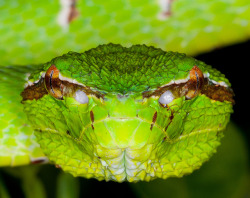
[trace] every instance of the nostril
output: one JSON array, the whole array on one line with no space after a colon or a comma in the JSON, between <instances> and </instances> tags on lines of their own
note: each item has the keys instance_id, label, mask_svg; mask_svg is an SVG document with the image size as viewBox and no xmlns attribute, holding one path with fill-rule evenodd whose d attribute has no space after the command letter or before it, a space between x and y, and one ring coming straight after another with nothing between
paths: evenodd
<instances>
[{"instance_id":1,"label":"nostril","mask_svg":"<svg viewBox=\"0 0 250 198\"><path fill-rule=\"evenodd\" d=\"M120 101L125 101L128 97L128 95L125 95L117 94L117 99Z\"/></svg>"}]
</instances>

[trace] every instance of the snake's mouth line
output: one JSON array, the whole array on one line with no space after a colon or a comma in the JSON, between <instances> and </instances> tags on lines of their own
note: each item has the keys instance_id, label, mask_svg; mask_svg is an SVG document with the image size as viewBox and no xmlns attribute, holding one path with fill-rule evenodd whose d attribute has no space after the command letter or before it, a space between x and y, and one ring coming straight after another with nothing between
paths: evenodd
<instances>
[{"instance_id":1,"label":"snake's mouth line","mask_svg":"<svg viewBox=\"0 0 250 198\"><path fill-rule=\"evenodd\" d=\"M157 126L162 132L165 138L163 139L171 144L175 143L181 140L189 137L195 135L204 133L208 133L214 131L216 131L219 136L219 133L226 129L224 128L226 127L217 127L219 126L212 128L206 128L193 131L188 134L183 135L182 133L179 137L172 140L167 140L167 135L164 129L164 127L161 127L157 125ZM33 130L43 133L42 132L54 133L53 134L68 136L66 137L69 138L80 144L82 140L86 130L89 128L91 128L91 124L88 124L82 131L80 136L77 138L71 136L71 135L64 133L63 134L59 131L54 129L47 128L43 129L37 128ZM139 123L137 129L141 123L142 122L146 122L150 124L150 122L142 119L140 118L135 118L127 119L127 118L124 120L129 120L138 119L142 121ZM101 122L104 122L104 120L100 120L95 123ZM118 118L116 118L116 120L121 120ZM107 129L108 131L108 128Z\"/></svg>"},{"instance_id":2,"label":"snake's mouth line","mask_svg":"<svg viewBox=\"0 0 250 198\"><path fill-rule=\"evenodd\" d=\"M58 130L49 128L40 129L40 128L33 129L39 132L44 132L44 131L56 134L65 135L66 135L70 138L76 141L78 141L80 142L83 138L87 129L92 128L92 130L94 130L93 127L95 124L101 123L105 123L105 121L112 120L124 121L133 120L139 120L138 126L137 128L139 127L142 122L148 123L150 126L148 129L148 130L152 130L151 129L150 127L151 127L152 121L149 121L145 119L137 117L107 117L107 118L95 121L88 124L84 127L83 127L81 132L80 133L81 135L77 138L73 137L66 132L62 132ZM164 128L164 127L159 126L158 124L154 123L154 127L156 127L160 130L161 130L164 137L168 137ZM108 128L107 129L108 131Z\"/></svg>"},{"instance_id":3,"label":"snake's mouth line","mask_svg":"<svg viewBox=\"0 0 250 198\"><path fill-rule=\"evenodd\" d=\"M105 119L119 120L123 120L121 121L126 120L132 120L136 118L135 116L135 118L133 117L134 118L128 117L108 117Z\"/></svg>"},{"instance_id":4,"label":"snake's mouth line","mask_svg":"<svg viewBox=\"0 0 250 198\"><path fill-rule=\"evenodd\" d=\"M143 122L147 123L151 126L152 123L153 122L136 116L134 117L107 117L103 119L92 122L85 126L82 131L81 134L78 139L80 141L82 140L86 131L90 128L92 128L92 130L96 130L94 128L95 124L102 123L104 123L105 126L105 121L114 120L120 121L137 120L139 121L137 129L141 124ZM165 136L163 137L167 137L167 135L164 129L165 128L160 126L156 124L153 126L156 127L161 130L163 135ZM150 127L147 129L151 130ZM108 127L107 130L109 130ZM136 128L135 132L137 130Z\"/></svg>"}]
</instances>

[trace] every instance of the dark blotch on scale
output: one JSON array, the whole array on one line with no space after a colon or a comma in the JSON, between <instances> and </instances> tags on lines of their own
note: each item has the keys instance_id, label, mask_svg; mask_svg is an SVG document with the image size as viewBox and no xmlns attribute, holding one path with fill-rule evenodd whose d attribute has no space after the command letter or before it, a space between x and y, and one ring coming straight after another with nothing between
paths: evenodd
<instances>
[{"instance_id":1,"label":"dark blotch on scale","mask_svg":"<svg viewBox=\"0 0 250 198\"><path fill-rule=\"evenodd\" d=\"M152 130L155 123L157 119L157 111L156 111L153 116L151 125L150 130Z\"/></svg>"},{"instance_id":2,"label":"dark blotch on scale","mask_svg":"<svg viewBox=\"0 0 250 198\"><path fill-rule=\"evenodd\" d=\"M45 159L40 158L42 159L37 159L31 160L31 164L42 164L47 162L49 160Z\"/></svg>"},{"instance_id":3,"label":"dark blotch on scale","mask_svg":"<svg viewBox=\"0 0 250 198\"><path fill-rule=\"evenodd\" d=\"M90 111L90 116L92 124L91 124L93 131L94 129L94 125L93 127L94 119L94 115L93 111Z\"/></svg>"}]
</instances>

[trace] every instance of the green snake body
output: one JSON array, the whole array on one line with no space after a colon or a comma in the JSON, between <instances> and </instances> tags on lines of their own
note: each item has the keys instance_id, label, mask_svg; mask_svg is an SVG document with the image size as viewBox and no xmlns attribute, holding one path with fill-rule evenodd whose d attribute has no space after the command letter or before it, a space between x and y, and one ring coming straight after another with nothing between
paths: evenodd
<instances>
[{"instance_id":1,"label":"green snake body","mask_svg":"<svg viewBox=\"0 0 250 198\"><path fill-rule=\"evenodd\" d=\"M81 52L109 42L121 44L128 47L133 44L143 44L150 45L167 50L177 51L190 55L194 55L211 50L216 48L245 40L249 38L250 30L250 8L248 0L216 0L212 1L196 0L189 1L185 0L110 0L106 1L100 0L66 0L62 1L58 0L24 0L20 1L16 0L1 0L0 5L0 49L1 65L17 65L38 64L50 61L51 59L69 51L74 51ZM58 21L64 7L61 2L75 2L75 7L78 13L77 17L64 27ZM162 19L158 15L163 14L167 7L171 8L170 15ZM165 5L158 2L165 2Z\"/></svg>"},{"instance_id":2,"label":"green snake body","mask_svg":"<svg viewBox=\"0 0 250 198\"><path fill-rule=\"evenodd\" d=\"M219 0L213 1L195 0L191 2L186 0L165 1L139 0L95 0L77 1L27 0L23 1L11 0L1 0L0 5L0 155L0 166L16 166L50 161L75 176L92 177L102 180L127 181L150 180L157 178L180 177L197 169L215 152L232 112L233 94L228 80L221 73L204 63L182 54L169 51L177 51L192 55L248 39L250 31L250 9L249 2L242 0ZM76 16L74 20L69 20L67 13L62 21L58 20L65 9L70 9ZM109 43L119 43L126 47L112 44L96 47L97 45ZM72 2L65 7L62 2ZM83 53L69 52L90 50ZM163 104L161 99L169 101Z\"/></svg>"},{"instance_id":3,"label":"green snake body","mask_svg":"<svg viewBox=\"0 0 250 198\"><path fill-rule=\"evenodd\" d=\"M202 62L182 54L164 51L143 45L137 45L127 48L117 45L109 44L103 45L83 53L70 52L54 59L33 69L29 67L13 67L3 68L0 76L2 81L0 89L1 105L10 107L15 100L21 100L29 122L34 130L34 135L26 120L18 119L24 117L23 112L17 115L16 123L7 123L2 130L1 145L5 150L0 150L1 165L19 165L45 158L44 154L54 163L65 171L74 175L89 178L93 177L99 180L132 181L144 180L149 181L155 178L181 177L200 167L216 150L232 112L232 105L230 83L221 73ZM24 147L16 153L17 143L13 136L17 133L10 127L15 124L20 127L18 147L23 142ZM167 104L161 102L160 98L165 92L172 93L173 97ZM0 117L3 121L13 114L11 110L5 112L1 107ZM23 90L25 82L24 74L28 72L29 85ZM6 87L10 88L15 96L5 93ZM7 73L15 76L8 78L4 78ZM21 79L13 81L17 74ZM78 90L81 96L84 100L78 98ZM16 108L22 108L21 104Z\"/></svg>"}]
</instances>

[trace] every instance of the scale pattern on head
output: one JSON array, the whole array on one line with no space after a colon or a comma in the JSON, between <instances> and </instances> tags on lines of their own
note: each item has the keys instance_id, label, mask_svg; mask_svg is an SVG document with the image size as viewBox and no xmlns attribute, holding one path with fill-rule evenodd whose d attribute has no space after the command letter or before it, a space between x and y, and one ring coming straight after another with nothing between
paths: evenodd
<instances>
[{"instance_id":1,"label":"scale pattern on head","mask_svg":"<svg viewBox=\"0 0 250 198\"><path fill-rule=\"evenodd\" d=\"M108 44L106 45L101 45L96 48L90 50L83 53L70 52L62 56L56 58L44 65L43 71L45 71L52 65L56 65L57 68L63 76L71 78L83 84L100 90L106 92L114 92L124 94L131 92L140 92L156 88L168 83L173 80L185 79L194 65L198 65L202 72L211 74L209 78L218 82L222 81L229 85L230 85L229 81L218 71L200 61L182 54L173 52L166 52L153 47L148 47L145 45L134 45L129 48L125 48L118 44ZM40 78L41 73L37 73L34 75L30 76L30 79L36 80Z\"/></svg>"},{"instance_id":2,"label":"scale pattern on head","mask_svg":"<svg viewBox=\"0 0 250 198\"><path fill-rule=\"evenodd\" d=\"M222 74L204 63L182 54L164 51L143 45L137 45L127 48L109 43L82 53L70 52L41 66L42 70L32 73L29 79L33 84L26 87L22 94L23 98L24 109L30 122L33 126L41 147L50 160L75 176L92 177L102 180L128 181L149 180L159 177L164 178L175 176L180 177L196 169L214 153L232 112L233 94L228 81Z\"/></svg>"}]
</instances>

